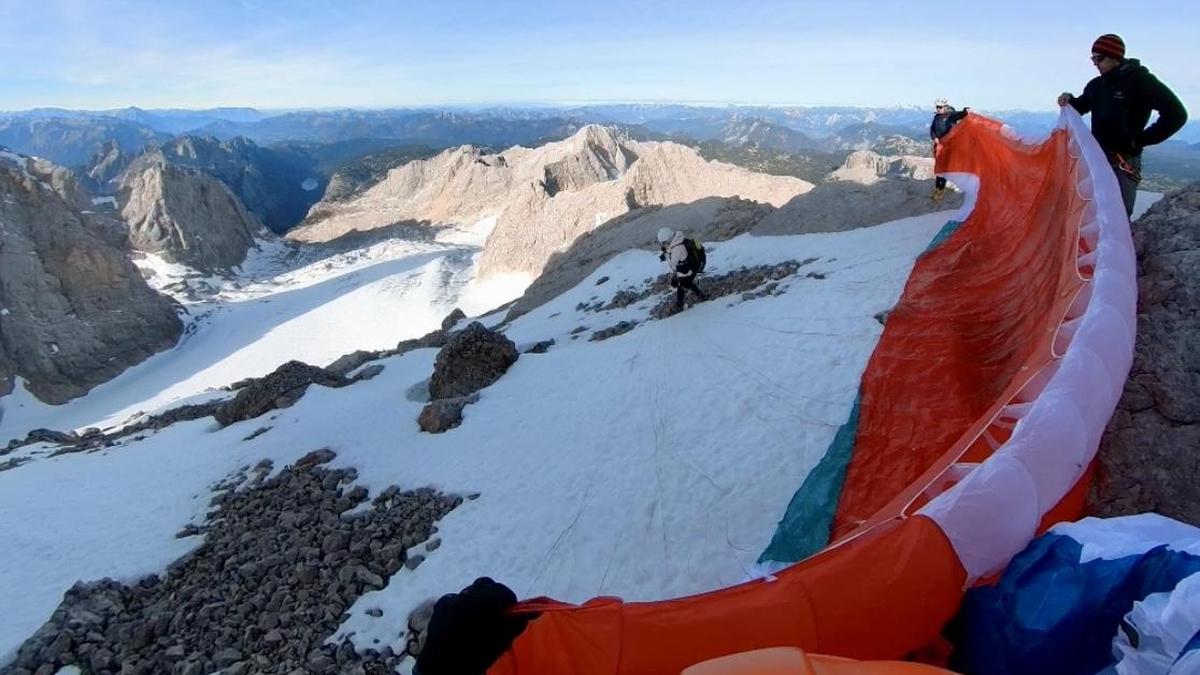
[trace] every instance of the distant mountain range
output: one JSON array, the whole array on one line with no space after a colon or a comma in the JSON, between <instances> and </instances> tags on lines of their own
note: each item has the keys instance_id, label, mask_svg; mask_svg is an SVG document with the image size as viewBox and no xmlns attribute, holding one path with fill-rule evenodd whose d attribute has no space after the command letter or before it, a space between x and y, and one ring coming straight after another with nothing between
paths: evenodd
<instances>
[{"instance_id":1,"label":"distant mountain range","mask_svg":"<svg viewBox=\"0 0 1200 675\"><path fill-rule=\"evenodd\" d=\"M225 160L208 162L175 154L173 160L211 172L230 187L272 229L280 233L295 225L319 198L334 173L346 166L336 188L354 192L360 182L376 180L398 163L432 152L467 144L483 149L501 149L516 145L535 146L569 137L589 123L620 127L633 140L671 140L697 147L707 157L766 172L818 180L855 150L874 150L883 154L907 154L927 144L931 110L915 107L884 108L769 106L695 106L671 104L613 104L568 107L456 109L320 110L268 111L235 107L202 110L126 108L98 112L46 108L0 114L0 143L24 154L44 157L62 166L84 169L98 154L112 159L113 148L132 157L151 145L166 149L185 138L210 139L192 142L206 147L248 139L255 148L243 166ZM1163 191L1200 179L1200 122L1191 122L1169 142L1147 150L1144 188ZM1023 134L1049 130L1057 118L1055 111L992 111ZM266 207L241 178L242 171L261 172L264 162L272 165L271 175L249 183L280 183L287 194Z\"/></svg>"},{"instance_id":2,"label":"distant mountain range","mask_svg":"<svg viewBox=\"0 0 1200 675\"><path fill-rule=\"evenodd\" d=\"M169 133L157 131L147 126L111 117L74 115L65 117L0 117L0 144L27 155L45 158L61 166L78 167L86 164L111 140L122 152L135 153L150 144L168 142L173 136Z\"/></svg>"}]
</instances>

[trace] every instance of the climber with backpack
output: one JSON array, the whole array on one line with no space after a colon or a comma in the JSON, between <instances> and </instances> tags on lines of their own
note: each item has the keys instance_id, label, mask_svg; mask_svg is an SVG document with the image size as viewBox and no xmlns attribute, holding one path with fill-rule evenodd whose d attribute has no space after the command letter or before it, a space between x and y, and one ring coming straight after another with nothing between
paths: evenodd
<instances>
[{"instance_id":1,"label":"climber with backpack","mask_svg":"<svg viewBox=\"0 0 1200 675\"><path fill-rule=\"evenodd\" d=\"M684 308L685 290L691 290L702 302L709 297L695 284L696 275L703 272L706 262L706 254L702 245L693 239L685 237L683 231L675 231L663 226L658 232L657 238L660 244L660 252L659 259L666 263L670 274L670 286L676 289L676 312Z\"/></svg>"}]
</instances>

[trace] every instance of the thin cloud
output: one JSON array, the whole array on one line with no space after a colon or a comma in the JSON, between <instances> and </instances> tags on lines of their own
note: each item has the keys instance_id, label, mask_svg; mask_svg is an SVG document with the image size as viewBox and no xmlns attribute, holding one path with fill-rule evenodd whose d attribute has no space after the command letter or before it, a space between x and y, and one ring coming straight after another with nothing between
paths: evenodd
<instances>
[{"instance_id":1,"label":"thin cloud","mask_svg":"<svg viewBox=\"0 0 1200 675\"><path fill-rule=\"evenodd\" d=\"M317 106L380 106L463 102L563 100L687 100L865 105L920 104L939 94L993 109L1020 107L1049 109L1059 90L1078 90L1095 72L1085 58L1092 36L1114 29L1101 23L1107 0L1029 8L981 7L952 12L934 28L927 23L927 9L843 0L836 8L764 1L742 10L717 2L634 4L616 0L601 6L552 6L516 1L506 4L353 2L336 4L280 0L247 0L231 3L53 0L42 3L13 3L0 14L0 42L14 55L5 66L20 72L0 73L0 109L66 104L73 107L254 105L268 107ZM1200 106L1200 72L1191 67L1188 17L1200 20L1195 8L1166 8L1123 19L1128 44L1194 108Z\"/></svg>"}]
</instances>

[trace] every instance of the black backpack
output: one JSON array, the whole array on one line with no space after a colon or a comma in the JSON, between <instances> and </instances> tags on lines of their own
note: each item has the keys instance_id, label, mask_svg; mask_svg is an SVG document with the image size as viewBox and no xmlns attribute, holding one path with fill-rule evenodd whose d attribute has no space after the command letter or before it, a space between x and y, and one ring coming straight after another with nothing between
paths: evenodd
<instances>
[{"instance_id":1,"label":"black backpack","mask_svg":"<svg viewBox=\"0 0 1200 675\"><path fill-rule=\"evenodd\" d=\"M705 249L701 243L691 238L684 238L683 243L687 256L685 263L690 271L698 274L703 272L707 261Z\"/></svg>"}]
</instances>

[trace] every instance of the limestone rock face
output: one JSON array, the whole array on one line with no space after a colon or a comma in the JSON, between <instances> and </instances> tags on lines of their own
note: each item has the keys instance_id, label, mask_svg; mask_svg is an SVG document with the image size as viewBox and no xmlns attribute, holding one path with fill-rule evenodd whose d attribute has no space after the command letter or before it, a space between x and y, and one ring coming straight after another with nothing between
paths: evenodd
<instances>
[{"instance_id":1,"label":"limestone rock face","mask_svg":"<svg viewBox=\"0 0 1200 675\"><path fill-rule=\"evenodd\" d=\"M106 192L109 185L118 179L120 175L129 165L131 161L131 156L123 152L115 141L109 141L104 144L92 159L87 168L87 176L91 181L93 187L99 192Z\"/></svg>"},{"instance_id":2,"label":"limestone rock face","mask_svg":"<svg viewBox=\"0 0 1200 675\"><path fill-rule=\"evenodd\" d=\"M539 274L552 255L564 251L583 235L589 233L608 220L639 209L697 202L712 197L735 198L778 206L811 189L813 185L796 178L760 174L726 164L704 160L696 150L674 143L629 143L630 151L637 157L617 179L595 183L584 189L551 194L535 185L527 185L501 214L487 241L479 266L479 276L508 273Z\"/></svg>"},{"instance_id":3,"label":"limestone rock face","mask_svg":"<svg viewBox=\"0 0 1200 675\"><path fill-rule=\"evenodd\" d=\"M128 256L128 245L122 224L103 212L95 212L71 172L43 161L31 159L0 149L0 394L10 391L15 375L25 379L31 392L44 401L57 404L76 397L155 353L173 345L183 329L174 302L150 289Z\"/></svg>"},{"instance_id":4,"label":"limestone rock face","mask_svg":"<svg viewBox=\"0 0 1200 675\"><path fill-rule=\"evenodd\" d=\"M1200 183L1194 183L1166 196L1131 226L1138 259L1138 321L1133 364L1120 402L1099 445L1100 476L1091 495L1092 509L1102 516L1116 516L1151 510L1200 527L1200 442Z\"/></svg>"},{"instance_id":5,"label":"limestone rock face","mask_svg":"<svg viewBox=\"0 0 1200 675\"><path fill-rule=\"evenodd\" d=\"M587 126L578 134L582 136L574 147L575 151L556 161L547 163L544 168L544 184L546 192L551 196L564 191L578 191L595 184L619 178L638 157L630 148L621 145L614 136L601 126Z\"/></svg>"},{"instance_id":6,"label":"limestone rock face","mask_svg":"<svg viewBox=\"0 0 1200 675\"><path fill-rule=\"evenodd\" d=\"M576 239L610 220L633 210L692 202L711 197L736 197L779 206L813 186L796 178L766 175L703 159L697 151L675 143L634 142L605 127L588 125L566 140L532 148L516 147L491 155L469 146L448 150L431 159L411 162L389 172L386 178L354 200L320 203L311 210L307 221L287 236L302 241L327 241L357 230L377 229L399 222L416 221L439 227L466 228L494 217L477 270L481 278L504 273L540 274L550 257L567 249Z\"/></svg>"},{"instance_id":7,"label":"limestone rock face","mask_svg":"<svg viewBox=\"0 0 1200 675\"><path fill-rule=\"evenodd\" d=\"M207 174L163 163L152 162L135 166L123 176L120 195L121 214L128 224L131 244L138 250L158 254L168 261L181 263L205 271L226 269L240 264L254 244L256 235L265 236L262 226L227 187Z\"/></svg>"},{"instance_id":8,"label":"limestone rock face","mask_svg":"<svg viewBox=\"0 0 1200 675\"><path fill-rule=\"evenodd\" d=\"M866 185L873 184L887 178L906 178L918 180L928 180L934 178L934 162L932 158L907 155L881 155L869 150L859 150L850 154L842 166L830 175L829 181L850 181Z\"/></svg>"}]
</instances>

